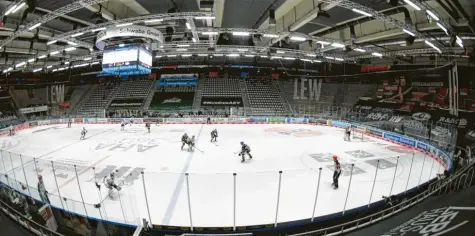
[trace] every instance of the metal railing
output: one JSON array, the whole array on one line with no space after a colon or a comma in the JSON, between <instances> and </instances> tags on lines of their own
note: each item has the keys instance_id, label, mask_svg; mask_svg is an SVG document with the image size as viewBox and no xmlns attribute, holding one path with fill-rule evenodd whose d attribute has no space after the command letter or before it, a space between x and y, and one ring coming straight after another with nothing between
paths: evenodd
<instances>
[{"instance_id":1,"label":"metal railing","mask_svg":"<svg viewBox=\"0 0 475 236\"><path fill-rule=\"evenodd\" d=\"M428 188L421 193L409 199L391 207L389 207L379 212L356 220L333 226L322 229L306 232L304 233L292 234L292 236L321 235L337 235L355 230L375 223L388 218L406 209L407 209L431 196L436 196L445 194L450 190L456 191L471 186L475 171L475 163L473 163L462 170L449 177L440 177L437 181L430 183Z\"/></svg>"}]
</instances>

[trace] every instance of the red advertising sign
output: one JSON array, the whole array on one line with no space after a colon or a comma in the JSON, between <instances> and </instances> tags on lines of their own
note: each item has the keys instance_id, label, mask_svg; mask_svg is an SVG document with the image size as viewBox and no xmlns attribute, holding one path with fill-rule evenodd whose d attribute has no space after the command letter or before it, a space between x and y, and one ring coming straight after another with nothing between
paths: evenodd
<instances>
[{"instance_id":1,"label":"red advertising sign","mask_svg":"<svg viewBox=\"0 0 475 236\"><path fill-rule=\"evenodd\" d=\"M281 74L276 73L272 73L271 77L272 75L272 79L276 79L275 80L279 79L280 75Z\"/></svg>"},{"instance_id":2,"label":"red advertising sign","mask_svg":"<svg viewBox=\"0 0 475 236\"><path fill-rule=\"evenodd\" d=\"M210 71L209 73L209 77L215 78L218 77L218 72Z\"/></svg>"}]
</instances>

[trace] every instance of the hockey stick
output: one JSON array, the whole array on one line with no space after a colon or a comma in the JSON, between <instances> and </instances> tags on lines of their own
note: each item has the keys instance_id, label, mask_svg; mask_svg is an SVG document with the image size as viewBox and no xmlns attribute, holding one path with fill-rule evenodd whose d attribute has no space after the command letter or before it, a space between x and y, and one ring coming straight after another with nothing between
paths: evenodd
<instances>
[{"instance_id":1,"label":"hockey stick","mask_svg":"<svg viewBox=\"0 0 475 236\"><path fill-rule=\"evenodd\" d=\"M194 148L199 151L203 153L205 152L195 146Z\"/></svg>"}]
</instances>

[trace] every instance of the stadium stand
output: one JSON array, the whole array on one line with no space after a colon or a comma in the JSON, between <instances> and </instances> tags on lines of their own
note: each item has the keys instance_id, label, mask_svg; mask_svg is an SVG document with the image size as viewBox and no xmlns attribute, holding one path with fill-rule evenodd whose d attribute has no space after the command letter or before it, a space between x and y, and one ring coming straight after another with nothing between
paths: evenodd
<instances>
[{"instance_id":1,"label":"stadium stand","mask_svg":"<svg viewBox=\"0 0 475 236\"><path fill-rule=\"evenodd\" d=\"M144 102L146 98L150 92L153 82L153 80L138 80L136 81L126 81L122 82L118 89L118 90L111 102L109 109L140 109Z\"/></svg>"},{"instance_id":2,"label":"stadium stand","mask_svg":"<svg viewBox=\"0 0 475 236\"><path fill-rule=\"evenodd\" d=\"M202 96L205 97L242 97L242 93L240 87L239 81L240 81L237 77L221 78L212 78L208 77L199 82L203 83L203 92Z\"/></svg>"},{"instance_id":3,"label":"stadium stand","mask_svg":"<svg viewBox=\"0 0 475 236\"><path fill-rule=\"evenodd\" d=\"M19 123L18 118L14 107L12 103L11 97L8 91L4 90L0 90L0 128L3 128L12 124Z\"/></svg>"},{"instance_id":4,"label":"stadium stand","mask_svg":"<svg viewBox=\"0 0 475 236\"><path fill-rule=\"evenodd\" d=\"M255 115L270 115L274 114L279 115L283 115L287 113L284 106L284 102L279 93L277 88L273 81L268 80L254 79L246 79L246 85L248 92L251 113Z\"/></svg>"},{"instance_id":5,"label":"stadium stand","mask_svg":"<svg viewBox=\"0 0 475 236\"><path fill-rule=\"evenodd\" d=\"M107 107L114 94L118 91L118 82L107 82L97 86L86 99L82 106L78 109L77 114L80 115L97 115L102 113Z\"/></svg>"},{"instance_id":6,"label":"stadium stand","mask_svg":"<svg viewBox=\"0 0 475 236\"><path fill-rule=\"evenodd\" d=\"M47 102L47 89L45 88L34 88L30 89L18 89L12 90L12 93L16 100L21 109L22 108L48 103Z\"/></svg>"}]
</instances>

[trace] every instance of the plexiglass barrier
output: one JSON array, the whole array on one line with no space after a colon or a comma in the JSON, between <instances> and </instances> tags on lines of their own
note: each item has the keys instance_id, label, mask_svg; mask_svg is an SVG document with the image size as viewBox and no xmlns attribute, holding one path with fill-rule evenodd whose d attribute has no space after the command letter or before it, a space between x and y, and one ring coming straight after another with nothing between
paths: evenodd
<instances>
[{"instance_id":1,"label":"plexiglass barrier","mask_svg":"<svg viewBox=\"0 0 475 236\"><path fill-rule=\"evenodd\" d=\"M111 172L105 167L85 167L52 161L48 161L20 155L3 150L0 159L1 182L19 192L32 197L36 200L50 203L53 207L92 218L133 225L139 225L143 217L155 225L168 225L188 227L207 227L226 226L235 228L241 226L269 224L276 226L280 223L305 219L312 220L317 217L337 213L344 215L347 210L364 206L368 207L381 200L383 196L401 194L431 180L445 169L435 159L421 152L416 152L398 156L388 156L369 162L342 163L343 173L339 181L345 191L329 191L333 181L333 166L312 166L308 169L244 173L200 174L196 173L162 173L146 172L129 175L118 181L121 191L107 189L102 181L104 172Z\"/></svg>"}]
</instances>

